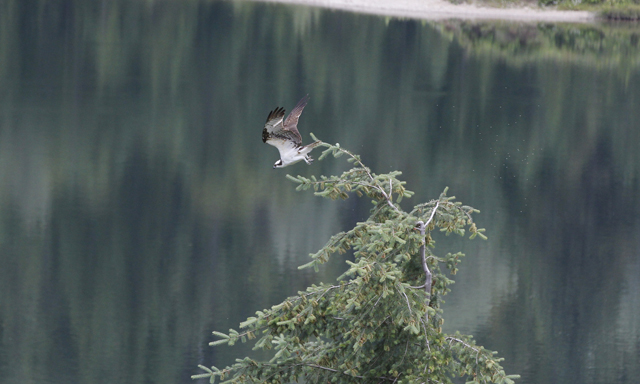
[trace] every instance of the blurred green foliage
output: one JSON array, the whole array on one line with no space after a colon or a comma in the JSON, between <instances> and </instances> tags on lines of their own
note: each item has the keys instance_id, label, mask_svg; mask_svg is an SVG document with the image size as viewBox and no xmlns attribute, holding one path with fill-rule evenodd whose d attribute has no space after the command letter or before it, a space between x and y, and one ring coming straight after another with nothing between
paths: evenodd
<instances>
[{"instance_id":1,"label":"blurred green foliage","mask_svg":"<svg viewBox=\"0 0 640 384\"><path fill-rule=\"evenodd\" d=\"M623 21L640 21L640 5L637 3L633 4L628 4L617 6L612 5L608 4L602 8L599 12L600 17L610 20Z\"/></svg>"}]
</instances>

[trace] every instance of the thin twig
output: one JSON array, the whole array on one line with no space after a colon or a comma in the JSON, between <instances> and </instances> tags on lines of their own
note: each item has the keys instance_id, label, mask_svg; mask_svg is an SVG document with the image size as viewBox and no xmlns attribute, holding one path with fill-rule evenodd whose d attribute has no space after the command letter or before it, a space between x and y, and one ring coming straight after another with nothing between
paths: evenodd
<instances>
[{"instance_id":1,"label":"thin twig","mask_svg":"<svg viewBox=\"0 0 640 384\"><path fill-rule=\"evenodd\" d=\"M402 366L403 363L407 353L408 349L409 340L407 340L405 347L405 351L401 361L399 365L400 366ZM397 376L396 379L397 381Z\"/></svg>"},{"instance_id":2,"label":"thin twig","mask_svg":"<svg viewBox=\"0 0 640 384\"><path fill-rule=\"evenodd\" d=\"M308 366L308 367L320 369L325 370L332 372L344 374L344 375L361 379L365 379L367 377L356 375L350 375L335 369L330 368L314 364L296 364L299 365ZM390 378L386 377L373 377L375 378L390 381L394 381Z\"/></svg>"},{"instance_id":3,"label":"thin twig","mask_svg":"<svg viewBox=\"0 0 640 384\"><path fill-rule=\"evenodd\" d=\"M445 340L454 341L455 341L462 344L466 347L476 352L476 361L477 363L478 355L480 352L480 350L474 347L462 340L454 337L449 336L451 337L446 337Z\"/></svg>"},{"instance_id":4,"label":"thin twig","mask_svg":"<svg viewBox=\"0 0 640 384\"><path fill-rule=\"evenodd\" d=\"M337 370L326 367L313 364L303 364L310 367L315 368L321 369L333 372L340 372Z\"/></svg>"},{"instance_id":5,"label":"thin twig","mask_svg":"<svg viewBox=\"0 0 640 384\"><path fill-rule=\"evenodd\" d=\"M378 299L374 305L374 307L377 306L378 303L380 299L381 299L383 295L381 293Z\"/></svg>"},{"instance_id":6,"label":"thin twig","mask_svg":"<svg viewBox=\"0 0 640 384\"><path fill-rule=\"evenodd\" d=\"M478 362L479 356L481 352L481 350L472 346L460 339L453 337L449 336L451 337L446 337L445 340L454 341L455 341L462 344L466 347L476 352L476 365L479 363ZM476 371L477 369L477 365L476 367Z\"/></svg>"},{"instance_id":7,"label":"thin twig","mask_svg":"<svg viewBox=\"0 0 640 384\"><path fill-rule=\"evenodd\" d=\"M435 206L428 221L425 224L425 228L427 227L432 220L439 205L440 201L438 201Z\"/></svg>"},{"instance_id":8,"label":"thin twig","mask_svg":"<svg viewBox=\"0 0 640 384\"><path fill-rule=\"evenodd\" d=\"M410 315L412 315L412 311L407 295L402 291L398 288L397 288L399 292L403 295L407 303L407 305L409 309Z\"/></svg>"},{"instance_id":9,"label":"thin twig","mask_svg":"<svg viewBox=\"0 0 640 384\"><path fill-rule=\"evenodd\" d=\"M425 236L427 227L433 219L438 208L440 202L438 201L433 209L429 219L426 223L419 221L416 224L416 228L419 230L422 237L422 243L419 251L421 258L423 270L425 274L425 281L424 288L427 296L426 303L428 307L431 297L431 289L432 275L429 269L427 264L427 260L425 255L426 245L426 241ZM425 313L425 323L428 323L428 310Z\"/></svg>"},{"instance_id":10,"label":"thin twig","mask_svg":"<svg viewBox=\"0 0 640 384\"><path fill-rule=\"evenodd\" d=\"M430 346L427 333L427 328L426 324L423 319L420 319L421 322L423 326L425 334L425 343L429 352L431 352L430 347ZM425 369L426 371L426 367L425 365Z\"/></svg>"},{"instance_id":11,"label":"thin twig","mask_svg":"<svg viewBox=\"0 0 640 384\"><path fill-rule=\"evenodd\" d=\"M430 302L431 291L431 287L432 275L428 267L426 260L425 254L425 250L426 246L424 237L425 235L425 231L426 225L421 221L419 221L417 226L419 230L422 237L423 237L422 244L419 251L421 258L423 270L425 274L425 281L424 288L427 295L427 299L426 300L428 306ZM427 323L428 321L428 315L429 314L425 313Z\"/></svg>"},{"instance_id":12,"label":"thin twig","mask_svg":"<svg viewBox=\"0 0 640 384\"><path fill-rule=\"evenodd\" d=\"M239 339L242 337L246 336L250 333L255 333L260 330L268 327L268 324L251 329L245 332L237 334L237 338ZM355 282L351 281L342 285L333 285L324 290L320 296L317 300L319 301L325 294L331 290L345 286L351 285ZM291 302L295 302L299 300L303 297L307 297L316 294L320 293L322 291L316 291L312 292L307 292L298 296L292 298ZM258 320L267 318L271 314L258 318ZM276 313L277 310L272 312Z\"/></svg>"},{"instance_id":13,"label":"thin twig","mask_svg":"<svg viewBox=\"0 0 640 384\"><path fill-rule=\"evenodd\" d=\"M358 157L354 155L350 152L340 147L337 148L342 152L345 153L355 160L354 161L358 163L362 169L368 176L372 183L374 183L374 188L381 192L386 200L388 205L398 213L401 211L392 203L390 198L384 190L376 181L369 171L369 170L361 161ZM391 183L391 178L390 181Z\"/></svg>"}]
</instances>

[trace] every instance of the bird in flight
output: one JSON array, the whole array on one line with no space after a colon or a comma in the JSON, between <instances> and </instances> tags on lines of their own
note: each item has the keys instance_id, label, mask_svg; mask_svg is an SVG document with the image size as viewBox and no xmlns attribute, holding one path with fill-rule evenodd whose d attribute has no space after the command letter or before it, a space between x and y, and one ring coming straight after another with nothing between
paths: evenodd
<instances>
[{"instance_id":1,"label":"bird in flight","mask_svg":"<svg viewBox=\"0 0 640 384\"><path fill-rule=\"evenodd\" d=\"M302 145L302 139L297 127L298 121L301 114L309 99L308 95L301 99L286 118L284 120L285 112L284 108L279 107L269 113L267 120L262 133L262 141L277 148L280 154L280 159L274 163L273 168L282 168L296 163L303 160L309 165L314 160L308 155L314 147L319 145L322 141L317 141L305 146Z\"/></svg>"}]
</instances>

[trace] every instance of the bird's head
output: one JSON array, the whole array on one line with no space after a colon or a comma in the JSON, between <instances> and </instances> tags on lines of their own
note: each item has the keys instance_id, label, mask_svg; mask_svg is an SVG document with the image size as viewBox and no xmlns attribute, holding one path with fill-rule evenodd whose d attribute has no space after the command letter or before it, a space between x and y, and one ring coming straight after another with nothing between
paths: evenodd
<instances>
[{"instance_id":1,"label":"bird's head","mask_svg":"<svg viewBox=\"0 0 640 384\"><path fill-rule=\"evenodd\" d=\"M273 167L274 169L283 167L284 165L283 166L283 162L281 159L275 162Z\"/></svg>"}]
</instances>

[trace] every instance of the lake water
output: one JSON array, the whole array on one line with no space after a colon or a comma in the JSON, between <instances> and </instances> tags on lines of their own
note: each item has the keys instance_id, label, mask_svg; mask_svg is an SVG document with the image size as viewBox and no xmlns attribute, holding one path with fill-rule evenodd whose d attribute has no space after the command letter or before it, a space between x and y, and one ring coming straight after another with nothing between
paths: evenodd
<instances>
[{"instance_id":1,"label":"lake water","mask_svg":"<svg viewBox=\"0 0 640 384\"><path fill-rule=\"evenodd\" d=\"M318 273L296 269L335 233L368 216L369 201L331 202L297 191L284 174L332 174L347 169L342 158L272 170L278 151L261 142L261 128L269 111L280 105L290 110L304 93L312 96L298 125L306 143L311 133L361 154L374 171L400 170L415 196L402 202L405 209L438 196L447 185L458 200L480 209L478 225L487 228L488 241L438 240L437 253L462 250L467 254L445 306L445 328L473 334L479 343L501 354L506 372L522 375L521 383L637 383L640 370L640 30L635 25L578 25L408 21L307 8L239 2L177 1L6 1L0 7L0 383L72 384L77 383L190 383L198 364L222 366L251 353L249 345L209 348L213 330L223 331L315 282L332 280L345 269L344 256L337 256Z\"/></svg>"}]
</instances>

